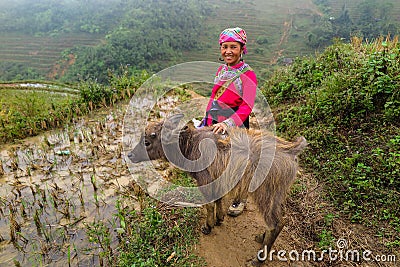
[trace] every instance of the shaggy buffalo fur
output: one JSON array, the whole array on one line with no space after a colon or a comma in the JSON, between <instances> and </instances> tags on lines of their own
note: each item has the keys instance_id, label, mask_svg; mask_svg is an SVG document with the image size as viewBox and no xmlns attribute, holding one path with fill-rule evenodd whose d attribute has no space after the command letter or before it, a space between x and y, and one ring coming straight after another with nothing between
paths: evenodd
<instances>
[{"instance_id":1,"label":"shaggy buffalo fur","mask_svg":"<svg viewBox=\"0 0 400 267\"><path fill-rule=\"evenodd\" d=\"M271 248L283 226L282 217L282 207L288 191L296 176L297 170L297 156L307 145L305 138L300 136L295 142L290 142L275 136L270 133L257 130L250 130L235 128L228 130L228 135L213 134L211 126L200 129L195 129L187 126L182 129L177 128L180 116L176 115L163 122L149 124L141 141L128 155L129 159L133 162L158 159L168 159L178 166L187 158L193 162L199 159L211 163L204 170L193 164L196 171L189 172L200 187L219 180L213 187L201 191L205 198L211 202L206 204L207 216L205 224L202 228L202 233L209 234L214 226L220 224L223 220L226 210L223 206L223 198L230 198L245 199L249 193L254 199L266 222L266 231L256 239L263 244L263 247ZM167 150L175 152L166 154ZM254 265L260 264L256 259ZM179 150L184 156L179 156Z\"/></svg>"}]
</instances>

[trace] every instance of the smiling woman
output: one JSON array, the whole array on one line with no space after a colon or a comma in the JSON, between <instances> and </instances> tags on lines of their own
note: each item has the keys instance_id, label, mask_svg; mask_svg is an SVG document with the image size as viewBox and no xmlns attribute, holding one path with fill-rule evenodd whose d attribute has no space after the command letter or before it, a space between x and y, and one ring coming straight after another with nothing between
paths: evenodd
<instances>
[{"instance_id":1,"label":"smiling woman","mask_svg":"<svg viewBox=\"0 0 400 267\"><path fill-rule=\"evenodd\" d=\"M256 94L257 80L255 73L243 59L243 55L248 53L246 47L247 37L246 32L239 27L226 29L221 33L219 38L220 48L220 60L226 63L220 66L217 71L212 90L211 96L206 109L206 114L202 121L202 126L208 126L213 125L215 133L225 132L228 127L249 127L249 116L253 108Z\"/></svg>"},{"instance_id":2,"label":"smiling woman","mask_svg":"<svg viewBox=\"0 0 400 267\"><path fill-rule=\"evenodd\" d=\"M221 45L221 54L222 58L226 63L229 67L230 66L234 65L239 62L241 58L242 46L240 43L236 42L226 42Z\"/></svg>"},{"instance_id":3,"label":"smiling woman","mask_svg":"<svg viewBox=\"0 0 400 267\"><path fill-rule=\"evenodd\" d=\"M255 72L243 61L243 55L247 53L246 42L247 44L247 33L242 29L238 27L234 28L229 28L222 31L219 37L220 51L220 60L226 63L220 66L217 71L211 95L206 109L206 113L199 127L206 126L213 126L213 130L216 134L220 133L225 134L226 130L231 127L244 127L249 128L249 117L253 109L256 95L257 85L257 80ZM239 215L244 210L244 201L237 199L230 208L228 214L235 216Z\"/></svg>"}]
</instances>

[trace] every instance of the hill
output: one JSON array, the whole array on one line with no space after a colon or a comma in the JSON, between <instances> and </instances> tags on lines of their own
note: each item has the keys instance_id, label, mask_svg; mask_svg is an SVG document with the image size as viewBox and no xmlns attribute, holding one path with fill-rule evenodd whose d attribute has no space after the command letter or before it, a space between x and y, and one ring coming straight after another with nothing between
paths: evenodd
<instances>
[{"instance_id":1,"label":"hill","mask_svg":"<svg viewBox=\"0 0 400 267\"><path fill-rule=\"evenodd\" d=\"M246 61L261 70L275 64L284 57L293 57L313 54L315 50L307 45L303 38L307 31L314 26L312 21L313 17L322 15L311 1L307 0L288 0L283 2L278 0L266 1L259 0L253 1L244 0L238 1L234 4L228 1L214 0L207 2L213 7L214 13L205 22L209 29L207 36L202 36L201 41L207 44L201 53L196 53L184 52L184 60L207 60L214 61L219 57L218 37L219 33L224 29L228 27L240 26L247 31L249 42L248 47L249 53L246 57Z\"/></svg>"},{"instance_id":2,"label":"hill","mask_svg":"<svg viewBox=\"0 0 400 267\"><path fill-rule=\"evenodd\" d=\"M349 11L349 15L352 20L359 20L362 13L360 12L359 5L363 3L368 3L368 2L376 4L382 6L388 5L392 5L391 8L385 9L386 16L390 16L393 20L398 21L400 20L399 14L400 8L397 2L398 1L388 0L364 1L362 0L334 0L320 1L316 0L315 2L323 2L326 7L326 11L327 15L338 18L343 11L343 7ZM375 8L374 12L378 12L379 9Z\"/></svg>"},{"instance_id":3,"label":"hill","mask_svg":"<svg viewBox=\"0 0 400 267\"><path fill-rule=\"evenodd\" d=\"M4 60L0 63L0 80L23 79L59 79L64 77L64 81L75 81L80 77L91 77L103 82L107 80L107 69L117 69L122 65L129 65L133 68L155 72L173 64L196 60L205 60L216 61L218 57L218 35L223 28L234 26L242 26L249 34L249 53L245 58L258 72L260 78L265 79L274 65L283 63L283 59L314 54L332 43L332 37L349 38L349 34L359 31L368 37L397 32L398 16L395 12L400 6L396 1L383 1L385 5L376 0L366 1L361 13L358 0L348 3L344 0L335 1L321 0L287 0L283 1L241 0L234 1L218 0L209 0L200 2L175 0L171 2L157 1L142 2L137 0L123 1L118 0L97 2L93 0L83 2L46 0L34 4L26 0L18 0L11 5L3 1L1 4L4 8L0 12L0 32L2 32L0 54ZM380 19L371 28L369 19L364 21L364 12L370 12L372 7L374 18ZM73 61L75 66L68 71ZM379 15L388 13L384 18ZM368 34L368 29L374 30ZM330 21L331 17L338 18Z\"/></svg>"},{"instance_id":4,"label":"hill","mask_svg":"<svg viewBox=\"0 0 400 267\"><path fill-rule=\"evenodd\" d=\"M35 36L19 33L13 34L9 33L0 35L0 56L2 60L0 64L0 79L5 81L12 80L35 79L43 79L50 80L57 78L54 72L58 73L58 65L64 51L77 46L95 46L100 42L102 35L79 33L71 34L65 34L57 36Z\"/></svg>"}]
</instances>

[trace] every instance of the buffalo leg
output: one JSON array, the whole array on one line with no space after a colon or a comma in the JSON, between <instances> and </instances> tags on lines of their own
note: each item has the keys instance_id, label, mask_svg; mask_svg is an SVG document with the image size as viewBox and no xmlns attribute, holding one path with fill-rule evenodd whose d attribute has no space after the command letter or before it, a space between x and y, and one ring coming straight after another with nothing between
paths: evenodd
<instances>
[{"instance_id":1,"label":"buffalo leg","mask_svg":"<svg viewBox=\"0 0 400 267\"><path fill-rule=\"evenodd\" d=\"M202 233L207 235L211 233L211 231L215 224L215 202L211 202L211 203L206 204L207 216L205 225L201 228Z\"/></svg>"},{"instance_id":2,"label":"buffalo leg","mask_svg":"<svg viewBox=\"0 0 400 267\"><path fill-rule=\"evenodd\" d=\"M274 225L268 226L267 227L266 231L262 234L256 236L256 241L263 244L262 251L263 249L263 256L262 254L263 260L259 255L248 264L248 266L261 266L262 264L268 256L274 243L282 229L284 225L284 224L280 219L279 222Z\"/></svg>"},{"instance_id":3,"label":"buffalo leg","mask_svg":"<svg viewBox=\"0 0 400 267\"><path fill-rule=\"evenodd\" d=\"M222 198L216 200L216 225L220 226L223 221L224 221L224 217L225 213L224 211Z\"/></svg>"},{"instance_id":4,"label":"buffalo leg","mask_svg":"<svg viewBox=\"0 0 400 267\"><path fill-rule=\"evenodd\" d=\"M274 227L268 228L266 230L264 234L263 246L268 249L268 253L270 251L274 243L282 229L284 225L280 220Z\"/></svg>"}]
</instances>

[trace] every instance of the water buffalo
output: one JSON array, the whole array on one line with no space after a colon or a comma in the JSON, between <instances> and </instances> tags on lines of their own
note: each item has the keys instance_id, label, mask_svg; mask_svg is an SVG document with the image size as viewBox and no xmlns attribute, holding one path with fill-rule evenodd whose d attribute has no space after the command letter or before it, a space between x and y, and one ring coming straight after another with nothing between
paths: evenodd
<instances>
[{"instance_id":1,"label":"water buffalo","mask_svg":"<svg viewBox=\"0 0 400 267\"><path fill-rule=\"evenodd\" d=\"M175 165L184 166L187 161L191 168L185 168L194 179L200 188L217 180L222 181L214 184L212 188L202 189L202 193L209 202L206 204L207 218L202 230L203 234L209 234L214 226L219 224L223 221L226 210L223 206L223 198L232 198L245 199L249 193L256 203L266 222L266 231L255 239L269 250L283 227L282 214L282 207L288 191L296 176L298 164L297 155L301 153L307 144L305 137L299 137L296 141L292 142L279 138L268 132L259 130L250 130L238 128L229 128L227 135L213 134L211 126L198 129L188 126L179 128L178 124L182 117L181 115L175 115L161 122L151 123L146 127L145 132L140 141L132 151L128 154L128 158L135 163L148 160L162 159L172 161ZM250 263L256 266L262 264L259 257ZM207 166L199 166L206 161ZM229 191L229 195L224 193Z\"/></svg>"}]
</instances>

